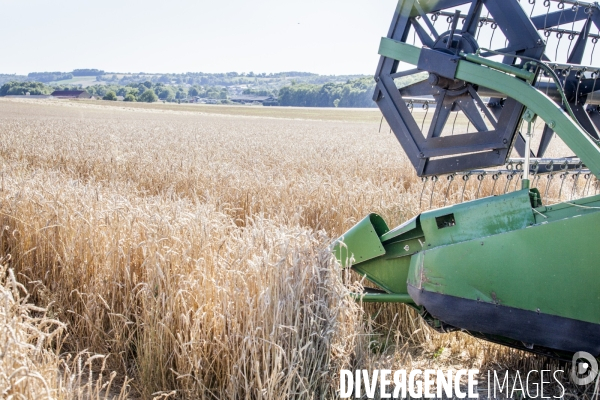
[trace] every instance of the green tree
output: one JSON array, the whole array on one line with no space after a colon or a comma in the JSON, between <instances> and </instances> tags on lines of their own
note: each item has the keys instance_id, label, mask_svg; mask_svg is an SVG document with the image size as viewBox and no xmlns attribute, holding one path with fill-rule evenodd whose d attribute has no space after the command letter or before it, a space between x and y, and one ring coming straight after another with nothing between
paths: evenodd
<instances>
[{"instance_id":1,"label":"green tree","mask_svg":"<svg viewBox=\"0 0 600 400\"><path fill-rule=\"evenodd\" d=\"M179 100L187 98L188 94L185 90L184 88L180 87L177 91L175 95L175 98Z\"/></svg>"},{"instance_id":2,"label":"green tree","mask_svg":"<svg viewBox=\"0 0 600 400\"><path fill-rule=\"evenodd\" d=\"M152 89L147 89L140 95L138 101L142 102L146 102L150 103L155 102L158 100L158 96L156 95Z\"/></svg>"},{"instance_id":3,"label":"green tree","mask_svg":"<svg viewBox=\"0 0 600 400\"><path fill-rule=\"evenodd\" d=\"M115 92L111 91L108 91L103 97L102 99L104 100L115 101L117 100L117 96L116 96Z\"/></svg>"},{"instance_id":4,"label":"green tree","mask_svg":"<svg viewBox=\"0 0 600 400\"><path fill-rule=\"evenodd\" d=\"M158 94L158 98L161 100L172 101L175 97L175 96L172 89L169 87L163 87Z\"/></svg>"},{"instance_id":5,"label":"green tree","mask_svg":"<svg viewBox=\"0 0 600 400\"><path fill-rule=\"evenodd\" d=\"M188 91L189 96L198 96L199 94L199 92L197 88L195 87L191 87Z\"/></svg>"},{"instance_id":6,"label":"green tree","mask_svg":"<svg viewBox=\"0 0 600 400\"><path fill-rule=\"evenodd\" d=\"M131 93L129 93L124 97L124 101L131 102L135 102L136 100L135 96Z\"/></svg>"},{"instance_id":7,"label":"green tree","mask_svg":"<svg viewBox=\"0 0 600 400\"><path fill-rule=\"evenodd\" d=\"M76 69L71 72L75 76L96 76L105 74L103 70L95 69Z\"/></svg>"},{"instance_id":8,"label":"green tree","mask_svg":"<svg viewBox=\"0 0 600 400\"><path fill-rule=\"evenodd\" d=\"M0 87L0 96L13 95L24 95L29 92L32 95L39 95L50 94L54 89L40 82L23 82L11 81L6 83Z\"/></svg>"},{"instance_id":9,"label":"green tree","mask_svg":"<svg viewBox=\"0 0 600 400\"><path fill-rule=\"evenodd\" d=\"M322 107L374 107L375 105L372 99L372 95L374 88L374 83L372 78L359 78L361 79L349 80L345 83L336 83L330 82L323 85L318 85L298 83L283 87L279 91L279 103L283 106Z\"/></svg>"},{"instance_id":10,"label":"green tree","mask_svg":"<svg viewBox=\"0 0 600 400\"><path fill-rule=\"evenodd\" d=\"M117 96L121 96L125 97L129 94L133 94L134 98L139 94L139 89L137 88L132 87L128 86L121 86L116 92Z\"/></svg>"}]
</instances>

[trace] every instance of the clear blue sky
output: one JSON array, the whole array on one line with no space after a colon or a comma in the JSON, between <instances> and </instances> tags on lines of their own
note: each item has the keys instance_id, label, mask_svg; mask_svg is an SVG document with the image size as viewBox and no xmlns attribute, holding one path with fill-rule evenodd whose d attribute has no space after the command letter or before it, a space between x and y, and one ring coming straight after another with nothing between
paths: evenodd
<instances>
[{"instance_id":1,"label":"clear blue sky","mask_svg":"<svg viewBox=\"0 0 600 400\"><path fill-rule=\"evenodd\" d=\"M0 0L0 53L2 57L0 72L24 74L35 71L70 71L76 68L96 68L114 72L184 72L191 71L214 72L274 72L295 70L329 74L373 74L376 68L379 38L387 33L397 0L196 0L172 0L168 1L146 0L107 0L101 1L79 0Z\"/></svg>"}]
</instances>

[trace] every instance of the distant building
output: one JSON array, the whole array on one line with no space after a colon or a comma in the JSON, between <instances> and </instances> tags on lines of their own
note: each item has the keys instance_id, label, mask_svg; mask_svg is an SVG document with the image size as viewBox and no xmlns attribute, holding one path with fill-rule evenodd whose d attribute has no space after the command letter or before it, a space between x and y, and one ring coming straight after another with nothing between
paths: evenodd
<instances>
[{"instance_id":1,"label":"distant building","mask_svg":"<svg viewBox=\"0 0 600 400\"><path fill-rule=\"evenodd\" d=\"M63 99L89 99L92 97L90 94L83 90L72 90L68 91L55 91L50 95L56 98Z\"/></svg>"}]
</instances>

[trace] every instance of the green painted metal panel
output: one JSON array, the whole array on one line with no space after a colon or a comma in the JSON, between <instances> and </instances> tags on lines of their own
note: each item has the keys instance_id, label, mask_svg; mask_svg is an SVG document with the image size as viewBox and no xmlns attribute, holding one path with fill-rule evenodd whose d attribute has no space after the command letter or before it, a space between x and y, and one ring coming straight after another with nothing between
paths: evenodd
<instances>
[{"instance_id":1,"label":"green painted metal panel","mask_svg":"<svg viewBox=\"0 0 600 400\"><path fill-rule=\"evenodd\" d=\"M407 283L419 289L422 289L422 281L423 283L422 276L423 268L424 252L419 252L412 256L410 262L409 270L407 276Z\"/></svg>"},{"instance_id":2,"label":"green painted metal panel","mask_svg":"<svg viewBox=\"0 0 600 400\"><path fill-rule=\"evenodd\" d=\"M383 244L387 254L382 258L389 259L404 257L413 254L423 249L423 244L424 240L422 236L419 238L417 238L394 242L387 244Z\"/></svg>"},{"instance_id":3,"label":"green painted metal panel","mask_svg":"<svg viewBox=\"0 0 600 400\"><path fill-rule=\"evenodd\" d=\"M566 218L573 216L575 211L578 215L583 215L595 212L597 212L600 207L600 195L596 195L563 203L560 203L536 208L537 213L535 215L536 223L549 222ZM577 208L576 209L572 208L574 204Z\"/></svg>"},{"instance_id":4,"label":"green painted metal panel","mask_svg":"<svg viewBox=\"0 0 600 400\"><path fill-rule=\"evenodd\" d=\"M407 294L407 276L410 264L410 257L402 257L393 259L378 258L353 266L352 269L364 276L371 282L376 284L389 293L403 294Z\"/></svg>"},{"instance_id":5,"label":"green painted metal panel","mask_svg":"<svg viewBox=\"0 0 600 400\"><path fill-rule=\"evenodd\" d=\"M385 254L385 250L379 238L389 230L386 223L379 215L372 213L359 222L333 243L333 251L337 260L339 261L343 268L349 267L352 263L357 264Z\"/></svg>"},{"instance_id":6,"label":"green painted metal panel","mask_svg":"<svg viewBox=\"0 0 600 400\"><path fill-rule=\"evenodd\" d=\"M401 225L397 227L383 235L380 238L382 242L388 242L394 240L404 240L416 237L423 236L422 232L419 225L417 223L418 216L407 221Z\"/></svg>"},{"instance_id":7,"label":"green painted metal panel","mask_svg":"<svg viewBox=\"0 0 600 400\"><path fill-rule=\"evenodd\" d=\"M455 244L437 247L412 256L408 279L410 285L433 292L496 304L594 323L600 323L600 247L597 243L597 234L600 223L600 210L581 216L579 207L571 206L571 217L551 222L543 222L526 228Z\"/></svg>"},{"instance_id":8,"label":"green painted metal panel","mask_svg":"<svg viewBox=\"0 0 600 400\"><path fill-rule=\"evenodd\" d=\"M353 270L367 278L370 282L374 283L387 292L394 294L407 294L407 276L410 264L410 256L415 253L422 250L422 241L417 238L389 243L384 245L385 254L365 261L355 261L352 267Z\"/></svg>"},{"instance_id":9,"label":"green painted metal panel","mask_svg":"<svg viewBox=\"0 0 600 400\"><path fill-rule=\"evenodd\" d=\"M489 197L471 201L452 206L425 212L420 216L421 227L425 235L426 248L455 243L523 228L534 224L535 220L531 207L529 190L521 190L504 195ZM455 225L439 227L444 217L451 215Z\"/></svg>"}]
</instances>

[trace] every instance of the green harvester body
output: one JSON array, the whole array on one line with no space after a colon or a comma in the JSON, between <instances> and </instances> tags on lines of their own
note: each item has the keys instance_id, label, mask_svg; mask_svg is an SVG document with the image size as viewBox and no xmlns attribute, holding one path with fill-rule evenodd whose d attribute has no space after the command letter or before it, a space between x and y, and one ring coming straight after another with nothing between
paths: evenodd
<instances>
[{"instance_id":1,"label":"green harvester body","mask_svg":"<svg viewBox=\"0 0 600 400\"><path fill-rule=\"evenodd\" d=\"M539 190L529 188L529 181L524 181L521 190L424 212L392 230L378 214L370 214L334 242L332 249L343 268L351 268L379 288L353 295L361 302L404 303L415 308L430 325L440 331L463 330L477 337L521 349L567 359L575 352L584 351L600 357L600 196L596 195L553 205L542 205ZM451 61L457 63L454 74L455 81L465 81L476 89L482 87L501 93L523 105L521 119L530 123L538 118L548 125L581 160L593 176L600 177L600 149L595 141L561 105L536 88L534 82L537 71L529 66L522 68L485 59L474 53L461 52ZM419 66L422 48L388 37L382 39L379 52L384 63L389 60ZM380 98L395 95L381 86ZM401 1L396 14L401 18L403 4L415 2ZM435 138L426 138L434 143Z\"/></svg>"},{"instance_id":2,"label":"green harvester body","mask_svg":"<svg viewBox=\"0 0 600 400\"><path fill-rule=\"evenodd\" d=\"M539 205L537 193L526 189L504 195L485 198L426 212L390 231L379 215L371 214L358 223L336 242L335 255L342 265L347 265L383 290L358 295L363 302L401 302L415 307L432 326L445 332L459 327L476 336L530 351L535 343L546 354L567 357L566 353L584 350L598 356L600 316L600 247L597 243L597 229L600 225L600 195L548 207Z\"/></svg>"}]
</instances>

